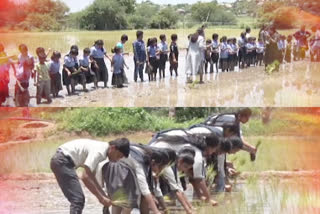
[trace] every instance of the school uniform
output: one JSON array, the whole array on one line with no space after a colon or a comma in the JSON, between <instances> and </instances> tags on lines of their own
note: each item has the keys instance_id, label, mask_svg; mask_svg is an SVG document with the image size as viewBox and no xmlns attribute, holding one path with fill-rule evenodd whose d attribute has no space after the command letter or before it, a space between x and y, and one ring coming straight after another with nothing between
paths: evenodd
<instances>
[{"instance_id":1,"label":"school uniform","mask_svg":"<svg viewBox=\"0 0 320 214\"><path fill-rule=\"evenodd\" d=\"M152 74L155 76L157 72L157 70L159 66L159 56L156 54L158 50L157 46L149 46L148 48L149 62L152 67Z\"/></svg>"},{"instance_id":2,"label":"school uniform","mask_svg":"<svg viewBox=\"0 0 320 214\"><path fill-rule=\"evenodd\" d=\"M291 42L287 42L286 40L285 58L285 60L287 63L291 63L292 56L292 52L293 44L291 40Z\"/></svg>"},{"instance_id":3,"label":"school uniform","mask_svg":"<svg viewBox=\"0 0 320 214\"><path fill-rule=\"evenodd\" d=\"M228 61L229 53L228 44L226 42L222 42L221 44L220 42L220 59L222 71L223 72L228 70Z\"/></svg>"},{"instance_id":4,"label":"school uniform","mask_svg":"<svg viewBox=\"0 0 320 214\"><path fill-rule=\"evenodd\" d=\"M211 51L212 53L211 49L211 45L209 48L208 46L205 50L205 73L207 73L208 65L209 63L212 68L211 63L212 65L211 56ZM210 73L212 73L211 70Z\"/></svg>"},{"instance_id":5,"label":"school uniform","mask_svg":"<svg viewBox=\"0 0 320 214\"><path fill-rule=\"evenodd\" d=\"M177 77L178 75L178 65L179 51L177 43L171 43L170 48L170 53L169 57L170 61L170 72L172 77L172 71L174 70L176 74ZM174 57L176 61L174 63Z\"/></svg>"},{"instance_id":6,"label":"school uniform","mask_svg":"<svg viewBox=\"0 0 320 214\"><path fill-rule=\"evenodd\" d=\"M165 42L161 41L158 45L158 50L160 50L161 54L160 52L159 65L159 70L164 72L166 67L166 63L168 59L168 53L167 55L168 49L168 44ZM165 73L163 73L163 77L165 77ZM160 76L161 78L161 74L160 72Z\"/></svg>"},{"instance_id":7,"label":"school uniform","mask_svg":"<svg viewBox=\"0 0 320 214\"><path fill-rule=\"evenodd\" d=\"M70 213L74 214L79 213L81 214L84 207L85 201L85 197L78 177L76 171L77 168L82 167L88 167L90 171L94 173L99 163L105 160L108 160L107 153L110 144L104 142L86 139L78 139L66 143L60 146L55 154L52 158L50 164L51 169L55 175L55 176L60 187L65 196L71 204L70 207Z\"/></svg>"},{"instance_id":8,"label":"school uniform","mask_svg":"<svg viewBox=\"0 0 320 214\"><path fill-rule=\"evenodd\" d=\"M239 65L242 64L241 66L244 67L246 60L246 40L244 38L240 38L238 39L239 53Z\"/></svg>"},{"instance_id":9,"label":"school uniform","mask_svg":"<svg viewBox=\"0 0 320 214\"><path fill-rule=\"evenodd\" d=\"M216 72L218 72L218 68L219 56L219 45L218 41L213 40L212 43L211 47L212 51L211 56L212 64L210 70L211 73L213 73L213 64L216 64Z\"/></svg>"},{"instance_id":10,"label":"school uniform","mask_svg":"<svg viewBox=\"0 0 320 214\"><path fill-rule=\"evenodd\" d=\"M160 140L151 144L152 147L161 148L168 148L173 150L177 152L184 148L188 147L194 150L195 152L194 162L193 167L193 174L192 178L195 179L205 179L205 162L204 158L200 149L190 144L170 144L164 141L161 141L161 139L158 139Z\"/></svg>"},{"instance_id":11,"label":"school uniform","mask_svg":"<svg viewBox=\"0 0 320 214\"><path fill-rule=\"evenodd\" d=\"M236 45L234 44L230 44L228 45L229 51L228 62L228 66L231 71L234 71L235 67L237 64L237 53L238 49Z\"/></svg>"},{"instance_id":12,"label":"school uniform","mask_svg":"<svg viewBox=\"0 0 320 214\"><path fill-rule=\"evenodd\" d=\"M226 160L226 154L217 155L213 154L212 156L206 159L206 168L210 166L214 166L213 167L216 172L216 175L214 181L215 185L216 183L215 190L217 192L223 192L225 187L226 169L226 164L225 166ZM216 127L210 126L203 124L197 124L192 126L188 129L188 133L201 135L202 134L213 134L219 138L223 138L223 128L221 127Z\"/></svg>"},{"instance_id":13,"label":"school uniform","mask_svg":"<svg viewBox=\"0 0 320 214\"><path fill-rule=\"evenodd\" d=\"M235 128L236 132L238 137L242 137L242 133L240 125L240 121L237 120L237 114L235 113L225 113L227 114L222 114L210 116L204 123L206 125L210 126L219 127L223 128L223 132L226 132L228 129L232 127Z\"/></svg>"},{"instance_id":14,"label":"school uniform","mask_svg":"<svg viewBox=\"0 0 320 214\"><path fill-rule=\"evenodd\" d=\"M51 81L51 93L54 95L58 94L62 89L61 77L60 70L60 62L57 62L51 61L49 67L49 73Z\"/></svg>"},{"instance_id":15,"label":"school uniform","mask_svg":"<svg viewBox=\"0 0 320 214\"><path fill-rule=\"evenodd\" d=\"M92 70L90 66L90 61L89 56L83 56L83 57L79 59L79 66L84 68L89 70L85 72L83 72L84 78L85 76L86 83L90 83L95 82L97 81L97 77L95 72L93 71Z\"/></svg>"},{"instance_id":16,"label":"school uniform","mask_svg":"<svg viewBox=\"0 0 320 214\"><path fill-rule=\"evenodd\" d=\"M10 59L7 63L4 63L0 65L0 105L6 101L6 99L9 95L9 85L8 87L10 80L10 74L9 76L10 64L12 63ZM6 57L7 55L7 54L3 52L4 53L0 53L0 57Z\"/></svg>"},{"instance_id":17,"label":"school uniform","mask_svg":"<svg viewBox=\"0 0 320 214\"><path fill-rule=\"evenodd\" d=\"M96 46L94 46L90 48L90 55L96 62L99 68L99 72L96 72L96 77L98 82L104 82L105 86L107 86L108 80L108 71L104 58L107 53L105 49L103 48L101 48L101 49Z\"/></svg>"},{"instance_id":18,"label":"school uniform","mask_svg":"<svg viewBox=\"0 0 320 214\"><path fill-rule=\"evenodd\" d=\"M49 101L47 102L51 102L51 96L50 98L51 90L51 81L49 73L49 69L50 63L44 62L46 63L40 64L41 63L36 64L35 69L37 73L37 104L40 104L41 102L42 97L43 97Z\"/></svg>"},{"instance_id":19,"label":"school uniform","mask_svg":"<svg viewBox=\"0 0 320 214\"><path fill-rule=\"evenodd\" d=\"M70 75L69 77L67 70L65 69L68 69L71 73L71 74L76 72L77 71L79 67L79 62L78 64L77 58L75 58L68 54L64 57L63 74L63 85L67 86L71 85L73 87L76 85L75 80L77 79L77 75Z\"/></svg>"},{"instance_id":20,"label":"school uniform","mask_svg":"<svg viewBox=\"0 0 320 214\"><path fill-rule=\"evenodd\" d=\"M253 65L253 59L254 55L253 57L254 52L253 54L254 45L251 43L247 43L246 46L246 50L247 50L246 54L247 58L246 56L247 60L247 64L249 67L252 63Z\"/></svg>"},{"instance_id":21,"label":"school uniform","mask_svg":"<svg viewBox=\"0 0 320 214\"><path fill-rule=\"evenodd\" d=\"M258 42L256 46L257 48L256 53L257 51L257 63L260 63L261 66L264 56L265 46L263 42Z\"/></svg>"},{"instance_id":22,"label":"school uniform","mask_svg":"<svg viewBox=\"0 0 320 214\"><path fill-rule=\"evenodd\" d=\"M125 83L124 74L124 59L122 54L115 54L113 57L112 62L113 60L113 72L112 81L112 85L119 87L123 85Z\"/></svg>"},{"instance_id":23,"label":"school uniform","mask_svg":"<svg viewBox=\"0 0 320 214\"><path fill-rule=\"evenodd\" d=\"M17 80L20 82L20 86L16 82L15 89L15 105L18 107L25 107L29 105L30 98L29 89L28 91L29 85L29 81L33 73L34 65L34 59L32 55L28 54L25 58L25 56L19 55L18 60L18 67L16 75ZM20 88L21 85L22 88Z\"/></svg>"},{"instance_id":24,"label":"school uniform","mask_svg":"<svg viewBox=\"0 0 320 214\"><path fill-rule=\"evenodd\" d=\"M145 44L143 40L136 40L133 44L134 58L135 66L134 77L134 81L136 82L138 78L138 74L141 81L144 81L143 77L143 73L144 65L146 61L146 49Z\"/></svg>"},{"instance_id":25,"label":"school uniform","mask_svg":"<svg viewBox=\"0 0 320 214\"><path fill-rule=\"evenodd\" d=\"M281 63L283 63L285 49L286 49L285 45L285 41L283 40L279 40L277 44L278 48L278 61Z\"/></svg>"}]
</instances>

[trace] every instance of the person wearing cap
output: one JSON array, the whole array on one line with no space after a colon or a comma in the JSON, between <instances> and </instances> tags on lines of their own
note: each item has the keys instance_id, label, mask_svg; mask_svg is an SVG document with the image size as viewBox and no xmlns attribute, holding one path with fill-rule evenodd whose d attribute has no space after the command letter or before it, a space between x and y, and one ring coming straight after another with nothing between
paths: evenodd
<instances>
[{"instance_id":1,"label":"person wearing cap","mask_svg":"<svg viewBox=\"0 0 320 214\"><path fill-rule=\"evenodd\" d=\"M97 76L98 81L100 81L104 82L104 87L107 88L108 78L108 70L106 64L104 60L104 57L109 58L107 59L111 62L112 61L110 57L108 56L105 47L104 49L104 44L103 40L97 40L91 48L90 51L91 51L90 55L97 64L97 67L99 67L98 78Z\"/></svg>"},{"instance_id":2,"label":"person wearing cap","mask_svg":"<svg viewBox=\"0 0 320 214\"><path fill-rule=\"evenodd\" d=\"M124 157L128 157L130 152L130 147L129 140L125 138L121 138L109 142L109 143L87 139L79 139L68 142L60 146L57 151L51 159L50 166L64 195L70 203L70 214L81 214L85 204L85 197L76 171L79 167L84 168L82 176L82 181L92 194L94 194L102 205L108 207L112 205L112 201L108 198L95 177L95 172L100 162L104 161L111 162L116 162Z\"/></svg>"},{"instance_id":3,"label":"person wearing cap","mask_svg":"<svg viewBox=\"0 0 320 214\"><path fill-rule=\"evenodd\" d=\"M35 77L35 86L37 86L37 104L41 104L41 101L42 97L46 98L49 104L53 101L52 100L50 96L51 92L51 81L49 73L50 64L46 61L47 55L45 52L44 48L40 47L36 49L36 53L39 59L39 63L36 64L35 69L36 74Z\"/></svg>"},{"instance_id":4,"label":"person wearing cap","mask_svg":"<svg viewBox=\"0 0 320 214\"><path fill-rule=\"evenodd\" d=\"M62 89L61 77L60 70L61 65L60 64L61 53L57 51L54 51L51 57L51 60L49 68L49 73L51 80L51 92L53 95L53 97L58 97L59 95L59 91L63 90Z\"/></svg>"}]
</instances>

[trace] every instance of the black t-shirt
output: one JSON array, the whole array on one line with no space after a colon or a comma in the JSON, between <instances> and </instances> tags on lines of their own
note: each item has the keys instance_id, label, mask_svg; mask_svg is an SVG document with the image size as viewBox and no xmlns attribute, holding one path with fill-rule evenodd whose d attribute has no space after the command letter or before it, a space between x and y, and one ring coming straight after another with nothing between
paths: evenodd
<instances>
[{"instance_id":1,"label":"black t-shirt","mask_svg":"<svg viewBox=\"0 0 320 214\"><path fill-rule=\"evenodd\" d=\"M170 46L170 59L174 60L173 59L173 54L178 62L178 60L179 52L178 47L176 43L171 43Z\"/></svg>"}]
</instances>

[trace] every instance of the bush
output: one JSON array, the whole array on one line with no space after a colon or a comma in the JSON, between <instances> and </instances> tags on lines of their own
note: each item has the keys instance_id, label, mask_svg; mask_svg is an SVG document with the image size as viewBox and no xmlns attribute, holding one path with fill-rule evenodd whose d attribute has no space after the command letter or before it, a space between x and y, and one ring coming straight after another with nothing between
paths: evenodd
<instances>
[{"instance_id":1,"label":"bush","mask_svg":"<svg viewBox=\"0 0 320 214\"><path fill-rule=\"evenodd\" d=\"M52 115L51 119L55 119L58 123L61 130L79 132L87 132L92 135L97 136L105 136L111 134L118 134L127 132L146 131L157 131L174 128L186 128L203 120L196 119L181 123L177 123L174 119L162 116L157 116L148 112L142 108L77 108L73 109L69 109ZM50 118L50 116L46 114L46 118Z\"/></svg>"}]
</instances>

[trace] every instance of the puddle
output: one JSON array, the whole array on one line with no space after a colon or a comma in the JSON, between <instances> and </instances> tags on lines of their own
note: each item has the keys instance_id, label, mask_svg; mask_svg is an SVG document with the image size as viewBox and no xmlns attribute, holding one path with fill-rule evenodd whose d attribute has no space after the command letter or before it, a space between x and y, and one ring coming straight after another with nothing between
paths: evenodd
<instances>
[{"instance_id":1,"label":"puddle","mask_svg":"<svg viewBox=\"0 0 320 214\"><path fill-rule=\"evenodd\" d=\"M179 68L179 77L170 77L168 66L167 71L166 78L155 82L142 82L135 83L133 80L133 71L134 67L133 63L132 56L126 57L126 61L130 68L126 73L130 83L127 88L118 89L112 88L93 90L93 85L91 84L87 87L90 91L87 93L83 93L79 84L77 90L78 95L72 96L67 96L66 88L59 94L64 97L55 99L52 104L42 104L38 106L47 107L101 107L105 106L112 107L165 107L174 106L197 107L218 106L223 107L236 106L249 106L256 107L265 106L288 107L311 107L320 105L320 63L300 62L294 62L291 64L282 65L280 72L267 75L264 71L264 67L253 67L243 70L238 69L234 72L223 73L205 74L205 84L186 85L186 77L184 73L185 53L181 53ZM9 106L14 106L13 98L14 81L11 77L10 88L10 97L5 104ZM32 95L30 106L37 106L36 101L36 90L31 82L30 93ZM111 74L109 71L109 86L111 81ZM109 69L110 63L106 62ZM145 74L145 80L148 78Z\"/></svg>"}]
</instances>

